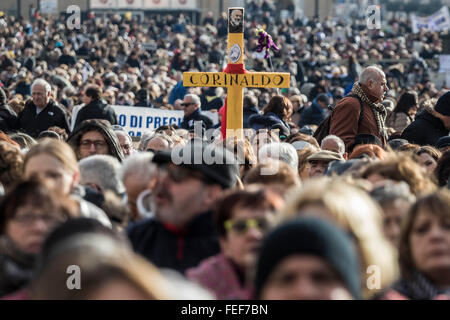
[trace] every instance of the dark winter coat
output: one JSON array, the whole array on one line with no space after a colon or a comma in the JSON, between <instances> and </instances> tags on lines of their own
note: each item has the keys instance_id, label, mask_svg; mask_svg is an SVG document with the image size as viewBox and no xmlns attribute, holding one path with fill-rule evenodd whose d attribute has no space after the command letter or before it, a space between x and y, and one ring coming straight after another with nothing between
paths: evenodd
<instances>
[{"instance_id":1,"label":"dark winter coat","mask_svg":"<svg viewBox=\"0 0 450 320\"><path fill-rule=\"evenodd\" d=\"M154 218L148 219L133 225L128 230L128 236L132 244L134 251L142 255L160 268L168 268L176 270L182 273L187 269L197 266L204 259L219 253L220 249L219 247L218 236L213 225L212 212L206 212L195 217L183 231L162 223Z\"/></svg>"},{"instance_id":2,"label":"dark winter coat","mask_svg":"<svg viewBox=\"0 0 450 320\"><path fill-rule=\"evenodd\" d=\"M263 115L259 114L257 114L253 115L249 117L248 122L251 128L255 130L266 129L271 129L273 125L281 124L282 125L288 128L290 127L279 117L279 116L272 112L269 112Z\"/></svg>"},{"instance_id":3,"label":"dark winter coat","mask_svg":"<svg viewBox=\"0 0 450 320\"><path fill-rule=\"evenodd\" d=\"M113 108L106 103L105 101L101 100L92 101L81 109L78 113L75 123L75 127L85 120L92 119L102 119L107 120L113 125L117 125L117 116Z\"/></svg>"},{"instance_id":4,"label":"dark winter coat","mask_svg":"<svg viewBox=\"0 0 450 320\"><path fill-rule=\"evenodd\" d=\"M15 131L17 124L17 119L18 121L17 115L13 109L9 106L9 105L5 104L4 105L0 105L0 130L6 133L12 132Z\"/></svg>"},{"instance_id":5,"label":"dark winter coat","mask_svg":"<svg viewBox=\"0 0 450 320\"><path fill-rule=\"evenodd\" d=\"M55 126L65 129L67 133L70 133L68 116L65 110L54 101L50 100L46 107L38 114L36 112L36 107L32 100L29 100L26 104L24 109L18 114L18 129L35 138L38 137L39 133L46 130L50 127Z\"/></svg>"},{"instance_id":6,"label":"dark winter coat","mask_svg":"<svg viewBox=\"0 0 450 320\"><path fill-rule=\"evenodd\" d=\"M181 129L192 130L194 129L194 121L201 121L204 125L206 130L207 130L212 127L213 123L211 119L201 113L200 109L195 110L192 114L188 116L183 118L183 121L180 125Z\"/></svg>"},{"instance_id":7,"label":"dark winter coat","mask_svg":"<svg viewBox=\"0 0 450 320\"><path fill-rule=\"evenodd\" d=\"M243 128L251 128L249 121L249 118L254 115L258 115L260 114L258 108L256 107L244 107L243 110Z\"/></svg>"},{"instance_id":8,"label":"dark winter coat","mask_svg":"<svg viewBox=\"0 0 450 320\"><path fill-rule=\"evenodd\" d=\"M35 259L34 255L25 254L16 248L6 236L0 236L0 298L8 294L14 293L14 292L27 286L33 275L33 271Z\"/></svg>"},{"instance_id":9,"label":"dark winter coat","mask_svg":"<svg viewBox=\"0 0 450 320\"><path fill-rule=\"evenodd\" d=\"M304 109L301 115L301 117L298 124L299 128L300 128L306 125L320 125L321 122L326 118L328 114L327 110L326 110L319 106L315 100L314 101L311 106L308 107Z\"/></svg>"},{"instance_id":10,"label":"dark winter coat","mask_svg":"<svg viewBox=\"0 0 450 320\"><path fill-rule=\"evenodd\" d=\"M401 137L407 140L411 143L422 145L429 145L434 146L438 139L443 136L449 135L449 130L445 128L444 124L440 119L435 117L427 111L423 110L417 115L415 120L407 127L404 130Z\"/></svg>"}]
</instances>

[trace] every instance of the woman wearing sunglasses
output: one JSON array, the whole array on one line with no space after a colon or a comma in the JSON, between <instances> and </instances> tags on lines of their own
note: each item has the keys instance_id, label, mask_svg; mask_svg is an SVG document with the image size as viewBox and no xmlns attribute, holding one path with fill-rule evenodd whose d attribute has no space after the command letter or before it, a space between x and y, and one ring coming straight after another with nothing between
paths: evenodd
<instances>
[{"instance_id":1,"label":"woman wearing sunglasses","mask_svg":"<svg viewBox=\"0 0 450 320\"><path fill-rule=\"evenodd\" d=\"M224 196L218 203L214 218L216 227L219 231L221 252L217 255L206 259L198 265L200 266L186 270L186 276L191 280L200 284L213 293L219 300L242 299L251 299L253 295L252 276L260 244L264 235L270 228L275 217L275 212L281 209L284 204L283 199L278 195L270 191L251 185L249 189L231 192Z\"/></svg>"}]
</instances>

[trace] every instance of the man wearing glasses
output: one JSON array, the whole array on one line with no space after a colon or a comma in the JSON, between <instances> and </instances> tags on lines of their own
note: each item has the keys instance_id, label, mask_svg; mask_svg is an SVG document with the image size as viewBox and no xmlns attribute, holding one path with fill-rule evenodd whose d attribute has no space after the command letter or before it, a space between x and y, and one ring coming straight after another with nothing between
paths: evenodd
<instances>
[{"instance_id":1,"label":"man wearing glasses","mask_svg":"<svg viewBox=\"0 0 450 320\"><path fill-rule=\"evenodd\" d=\"M157 266L161 268L168 268L183 272L187 269L198 265L201 260L219 253L219 246L218 235L214 228L212 208L225 190L233 187L236 183L238 175L238 166L233 154L224 149L203 143L198 139L194 139L191 143L181 148L176 148L172 151L166 150L157 152L151 161L158 164L158 182L154 192L154 218L150 218L137 223L128 229L128 235L135 251L148 259ZM204 154L210 154L214 153L214 159L222 159L213 162L205 161ZM179 165L175 165L176 158L181 155L184 161Z\"/></svg>"},{"instance_id":2,"label":"man wearing glasses","mask_svg":"<svg viewBox=\"0 0 450 320\"><path fill-rule=\"evenodd\" d=\"M211 119L201 113L201 101L198 95L192 94L188 94L184 96L183 103L182 101L181 105L184 111L184 116L183 121L180 125L181 128L191 131L194 129L194 122L198 121L202 121L202 126L207 130L212 127L213 123Z\"/></svg>"},{"instance_id":3,"label":"man wearing glasses","mask_svg":"<svg viewBox=\"0 0 450 320\"><path fill-rule=\"evenodd\" d=\"M69 137L68 142L74 151L77 157L77 161L93 155L100 154L110 155L116 158L120 161L124 160L124 156L120 142L109 121L97 119L93 119L89 120L84 120L81 124L77 126Z\"/></svg>"}]
</instances>

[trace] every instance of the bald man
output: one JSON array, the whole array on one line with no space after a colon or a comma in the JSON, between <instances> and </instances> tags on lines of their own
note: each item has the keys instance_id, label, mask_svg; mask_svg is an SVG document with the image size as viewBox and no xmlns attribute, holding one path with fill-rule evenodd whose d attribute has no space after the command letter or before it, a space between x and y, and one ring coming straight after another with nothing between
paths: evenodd
<instances>
[{"instance_id":1,"label":"bald man","mask_svg":"<svg viewBox=\"0 0 450 320\"><path fill-rule=\"evenodd\" d=\"M386 114L386 110L382 102L388 89L385 74L381 69L375 66L368 66L359 76L359 81L354 84L352 90L349 95L340 100L336 106L331 117L330 128L329 134L340 137L344 141L347 152L351 152L353 148L356 134L372 134L379 138L384 148L386 144L386 129L385 124Z\"/></svg>"}]
</instances>

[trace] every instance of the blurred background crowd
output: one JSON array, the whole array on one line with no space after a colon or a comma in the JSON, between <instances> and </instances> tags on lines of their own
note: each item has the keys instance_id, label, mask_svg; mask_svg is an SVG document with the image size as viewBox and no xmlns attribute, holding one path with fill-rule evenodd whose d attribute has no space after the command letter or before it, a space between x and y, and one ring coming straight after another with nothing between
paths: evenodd
<instances>
[{"instance_id":1,"label":"blurred background crowd","mask_svg":"<svg viewBox=\"0 0 450 320\"><path fill-rule=\"evenodd\" d=\"M182 71L220 71L227 66L226 42L228 25L226 12L216 19L209 13L196 25L185 14L148 16L142 21L128 14L101 18L90 12L79 29L69 30L64 16L56 19L35 14L30 21L0 14L0 298L5 299L241 299L448 299L450 295L450 96L448 84L436 84L437 59L444 49L439 32L425 31L413 33L409 19L391 19L389 31L366 28L366 19L354 17L351 21L336 19L279 18L276 5L268 1L248 1L245 10L245 59L247 71L289 71L292 81L289 89L245 89L243 103L244 137L220 137L226 93L220 88L185 88L182 84ZM151 109L184 110L182 124L162 126L133 138L117 121L114 105ZM281 50L271 52L271 60L256 52L256 29L263 26ZM338 127L347 120L341 110L359 109L358 99L362 109L350 126ZM202 111L218 112L220 121L215 125ZM195 161L197 155L209 155L222 161ZM80 267L82 277L77 279L77 268L68 271L68 266ZM176 162L174 154L183 157L183 163ZM346 133L351 126L356 128L350 137ZM202 123L198 132L194 127L195 121Z\"/></svg>"}]
</instances>

